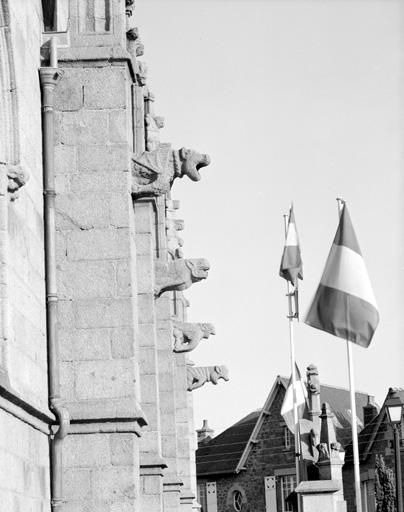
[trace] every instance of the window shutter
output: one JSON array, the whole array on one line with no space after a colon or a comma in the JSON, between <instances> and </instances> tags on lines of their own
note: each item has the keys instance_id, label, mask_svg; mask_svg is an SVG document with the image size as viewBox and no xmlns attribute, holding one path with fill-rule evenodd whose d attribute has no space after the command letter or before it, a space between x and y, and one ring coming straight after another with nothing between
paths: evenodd
<instances>
[{"instance_id":1,"label":"window shutter","mask_svg":"<svg viewBox=\"0 0 404 512\"><path fill-rule=\"evenodd\" d=\"M207 502L207 511L210 512L217 512L217 501L216 486L216 482L211 482L206 484Z\"/></svg>"},{"instance_id":2,"label":"window shutter","mask_svg":"<svg viewBox=\"0 0 404 512\"><path fill-rule=\"evenodd\" d=\"M275 476L264 477L265 487L265 494L266 512L277 512L276 497L276 489Z\"/></svg>"}]
</instances>

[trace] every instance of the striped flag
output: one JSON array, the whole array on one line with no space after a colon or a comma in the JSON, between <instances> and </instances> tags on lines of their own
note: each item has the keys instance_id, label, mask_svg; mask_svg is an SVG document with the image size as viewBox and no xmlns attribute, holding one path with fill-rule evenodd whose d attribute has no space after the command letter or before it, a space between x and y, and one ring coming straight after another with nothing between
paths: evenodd
<instances>
[{"instance_id":1,"label":"striped flag","mask_svg":"<svg viewBox=\"0 0 404 512\"><path fill-rule=\"evenodd\" d=\"M357 344L366 348L370 343L379 321L379 313L361 252L346 205L344 204L337 232L327 260L325 268L318 288L305 320L306 324Z\"/></svg>"},{"instance_id":2,"label":"striped flag","mask_svg":"<svg viewBox=\"0 0 404 512\"><path fill-rule=\"evenodd\" d=\"M284 398L281 409L281 413L287 426L293 435L295 433L294 410L293 405L293 385L292 376L291 376ZM297 365L295 362L296 390L296 402L298 415L298 419L304 418L307 408L307 390Z\"/></svg>"},{"instance_id":3,"label":"striped flag","mask_svg":"<svg viewBox=\"0 0 404 512\"><path fill-rule=\"evenodd\" d=\"M297 232L293 209L293 203L290 208L288 227L280 268L280 276L292 283L295 288L298 288L298 278L303 279L302 259L301 258L299 238Z\"/></svg>"}]
</instances>

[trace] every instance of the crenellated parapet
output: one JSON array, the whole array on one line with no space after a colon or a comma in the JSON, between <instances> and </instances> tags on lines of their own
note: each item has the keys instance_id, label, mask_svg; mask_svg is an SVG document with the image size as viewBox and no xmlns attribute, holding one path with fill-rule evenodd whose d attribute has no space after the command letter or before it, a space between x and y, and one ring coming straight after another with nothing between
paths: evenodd
<instances>
[{"instance_id":1,"label":"crenellated parapet","mask_svg":"<svg viewBox=\"0 0 404 512\"><path fill-rule=\"evenodd\" d=\"M132 193L135 197L150 196L160 196L169 192L175 179L187 176L193 181L199 181L201 177L198 170L210 164L210 159L208 155L199 153L191 149L182 148L179 150L174 150L169 146L161 146L152 151L146 151L139 155L134 154L132 157L132 164L131 168L132 176Z\"/></svg>"},{"instance_id":2,"label":"crenellated parapet","mask_svg":"<svg viewBox=\"0 0 404 512\"><path fill-rule=\"evenodd\" d=\"M188 392L198 388L202 387L205 383L210 382L216 386L218 382L221 378L222 379L229 382L229 372L228 368L224 365L215 365L217 366L198 367L192 366L187 368L187 386Z\"/></svg>"},{"instance_id":3,"label":"crenellated parapet","mask_svg":"<svg viewBox=\"0 0 404 512\"><path fill-rule=\"evenodd\" d=\"M212 335L216 334L213 324L209 323L175 323L173 328L174 346L174 352L189 352L195 349L196 347L202 339L208 339Z\"/></svg>"},{"instance_id":4,"label":"crenellated parapet","mask_svg":"<svg viewBox=\"0 0 404 512\"><path fill-rule=\"evenodd\" d=\"M179 258L169 261L155 260L155 297L160 297L165 291L183 291L190 287L193 283L198 282L208 277L208 271L210 268L209 262L205 259L188 259Z\"/></svg>"}]
</instances>

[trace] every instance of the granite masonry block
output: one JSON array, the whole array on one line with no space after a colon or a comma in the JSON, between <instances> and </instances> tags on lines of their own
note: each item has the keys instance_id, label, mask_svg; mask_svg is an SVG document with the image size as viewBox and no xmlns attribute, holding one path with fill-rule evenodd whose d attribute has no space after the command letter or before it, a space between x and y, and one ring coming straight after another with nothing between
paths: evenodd
<instances>
[{"instance_id":1,"label":"granite masonry block","mask_svg":"<svg viewBox=\"0 0 404 512\"><path fill-rule=\"evenodd\" d=\"M114 398L134 396L135 386L135 374L133 360L122 360L94 361L86 361L75 363L75 371L76 375L75 386L76 397L80 400L96 399L105 398Z\"/></svg>"},{"instance_id":2,"label":"granite masonry block","mask_svg":"<svg viewBox=\"0 0 404 512\"><path fill-rule=\"evenodd\" d=\"M60 195L56 197L56 203L55 208L57 216L57 225L59 230L85 230L97 228L107 228L110 223L109 207L110 201L109 194L100 192L75 192L74 194Z\"/></svg>"},{"instance_id":3,"label":"granite masonry block","mask_svg":"<svg viewBox=\"0 0 404 512\"><path fill-rule=\"evenodd\" d=\"M79 148L78 159L78 166L80 173L94 171L106 171L110 172L115 171L129 171L129 149L127 145L107 145L105 144L101 146L97 145L84 145Z\"/></svg>"},{"instance_id":4,"label":"granite masonry block","mask_svg":"<svg viewBox=\"0 0 404 512\"><path fill-rule=\"evenodd\" d=\"M67 174L71 175L77 172L77 151L75 146L68 146L60 145L54 147L54 155L55 175L60 175Z\"/></svg>"},{"instance_id":5,"label":"granite masonry block","mask_svg":"<svg viewBox=\"0 0 404 512\"><path fill-rule=\"evenodd\" d=\"M173 377L174 370L173 359L173 355L172 348L171 346L171 350L163 350L165 351L159 350L158 353L158 361L159 375L168 374Z\"/></svg>"},{"instance_id":6,"label":"granite masonry block","mask_svg":"<svg viewBox=\"0 0 404 512\"><path fill-rule=\"evenodd\" d=\"M55 178L55 191L57 195L62 194L67 194L71 193L71 179L69 175L56 175Z\"/></svg>"},{"instance_id":7,"label":"granite masonry block","mask_svg":"<svg viewBox=\"0 0 404 512\"><path fill-rule=\"evenodd\" d=\"M142 233L145 234L147 233L151 235L154 230L153 215L153 208L151 202L143 203L135 203L135 218L136 234Z\"/></svg>"},{"instance_id":8,"label":"granite masonry block","mask_svg":"<svg viewBox=\"0 0 404 512\"><path fill-rule=\"evenodd\" d=\"M141 510L155 512L162 510L163 510L163 506L162 502L161 495L148 495L142 494L140 504L141 502Z\"/></svg>"},{"instance_id":9,"label":"granite masonry block","mask_svg":"<svg viewBox=\"0 0 404 512\"><path fill-rule=\"evenodd\" d=\"M59 264L67 258L67 241L66 234L60 231L56 231L56 263Z\"/></svg>"},{"instance_id":10,"label":"granite masonry block","mask_svg":"<svg viewBox=\"0 0 404 512\"><path fill-rule=\"evenodd\" d=\"M163 486L162 482L162 478L158 475L154 476L150 475L152 476L144 477L143 489L143 493L147 495L158 495L163 492L162 491Z\"/></svg>"},{"instance_id":11,"label":"granite masonry block","mask_svg":"<svg viewBox=\"0 0 404 512\"><path fill-rule=\"evenodd\" d=\"M66 400L71 400L75 399L74 385L75 379L74 362L60 362L59 369L60 367L60 392L62 397Z\"/></svg>"},{"instance_id":12,"label":"granite masonry block","mask_svg":"<svg viewBox=\"0 0 404 512\"><path fill-rule=\"evenodd\" d=\"M151 324L140 324L138 333L139 335L139 347L154 347L156 344L156 333L154 324L150 323Z\"/></svg>"},{"instance_id":13,"label":"granite masonry block","mask_svg":"<svg viewBox=\"0 0 404 512\"><path fill-rule=\"evenodd\" d=\"M136 451L138 447L138 440L136 434L127 433L123 433L118 435L110 435L110 461L113 466L133 466L135 461L136 455Z\"/></svg>"},{"instance_id":14,"label":"granite masonry block","mask_svg":"<svg viewBox=\"0 0 404 512\"><path fill-rule=\"evenodd\" d=\"M154 253L153 239L149 233L142 233L136 235L136 252L138 256L148 256L151 261L150 265L152 265Z\"/></svg>"},{"instance_id":15,"label":"granite masonry block","mask_svg":"<svg viewBox=\"0 0 404 512\"><path fill-rule=\"evenodd\" d=\"M110 346L110 334L109 329L80 329L69 331L61 331L59 335L61 361L99 360L109 359L111 351Z\"/></svg>"},{"instance_id":16,"label":"granite masonry block","mask_svg":"<svg viewBox=\"0 0 404 512\"><path fill-rule=\"evenodd\" d=\"M124 328L116 328L110 329L111 353L113 358L120 359L130 358L134 356L134 333L133 328L129 327Z\"/></svg>"},{"instance_id":17,"label":"granite masonry block","mask_svg":"<svg viewBox=\"0 0 404 512\"><path fill-rule=\"evenodd\" d=\"M128 190L126 194L111 193L109 199L109 214L110 222L111 226L118 227L130 227L130 218L133 213L132 199L131 195Z\"/></svg>"},{"instance_id":18,"label":"granite masonry block","mask_svg":"<svg viewBox=\"0 0 404 512\"><path fill-rule=\"evenodd\" d=\"M140 350L140 359L139 363L143 375L148 374L153 374L153 375L157 374L157 355L154 347L147 347L149 348L142 347Z\"/></svg>"},{"instance_id":19,"label":"granite masonry block","mask_svg":"<svg viewBox=\"0 0 404 512\"><path fill-rule=\"evenodd\" d=\"M106 299L76 300L73 305L75 324L75 328L87 329L109 327L131 327L133 324L133 309L131 299Z\"/></svg>"},{"instance_id":20,"label":"granite masonry block","mask_svg":"<svg viewBox=\"0 0 404 512\"><path fill-rule=\"evenodd\" d=\"M120 467L118 468L108 468L96 469L92 471L91 484L92 494L101 500L134 499L136 498L137 492L134 480L133 468Z\"/></svg>"},{"instance_id":21,"label":"granite masonry block","mask_svg":"<svg viewBox=\"0 0 404 512\"><path fill-rule=\"evenodd\" d=\"M115 285L115 267L114 262L110 260L104 261L75 261L65 262L60 265L58 271L58 290L61 298L93 298L110 297L114 295Z\"/></svg>"},{"instance_id":22,"label":"granite masonry block","mask_svg":"<svg viewBox=\"0 0 404 512\"><path fill-rule=\"evenodd\" d=\"M61 114L60 139L61 144L65 145L78 146L99 145L101 146L106 144L108 140L108 113L100 111L90 111L82 110L78 112L65 112Z\"/></svg>"},{"instance_id":23,"label":"granite masonry block","mask_svg":"<svg viewBox=\"0 0 404 512\"><path fill-rule=\"evenodd\" d=\"M72 301L70 300L58 300L58 319L59 329L62 331L72 331L74 328L74 317Z\"/></svg>"},{"instance_id":24,"label":"granite masonry block","mask_svg":"<svg viewBox=\"0 0 404 512\"><path fill-rule=\"evenodd\" d=\"M139 294L138 297L139 322L139 328L141 324L153 324L155 319L154 314L154 303L155 303L153 294L149 293L150 294Z\"/></svg>"},{"instance_id":25,"label":"granite masonry block","mask_svg":"<svg viewBox=\"0 0 404 512\"><path fill-rule=\"evenodd\" d=\"M127 141L129 132L128 127L128 123L127 119L126 110L116 110L109 113L109 140L114 143L123 143Z\"/></svg>"},{"instance_id":26,"label":"granite masonry block","mask_svg":"<svg viewBox=\"0 0 404 512\"><path fill-rule=\"evenodd\" d=\"M64 497L67 501L74 500L88 500L91 496L91 473L90 469L82 469L77 468L73 469L65 469L63 473L63 479Z\"/></svg>"},{"instance_id":27,"label":"granite masonry block","mask_svg":"<svg viewBox=\"0 0 404 512\"><path fill-rule=\"evenodd\" d=\"M63 77L55 91L55 110L62 111L76 111L81 109L84 104L84 93L82 81L82 69L77 69L67 68Z\"/></svg>"},{"instance_id":28,"label":"granite masonry block","mask_svg":"<svg viewBox=\"0 0 404 512\"><path fill-rule=\"evenodd\" d=\"M149 256L137 256L137 275L138 289L138 293L145 294L154 294L154 265Z\"/></svg>"},{"instance_id":29,"label":"granite masonry block","mask_svg":"<svg viewBox=\"0 0 404 512\"><path fill-rule=\"evenodd\" d=\"M130 190L129 179L129 172L124 170L116 171L106 170L108 171L97 171L81 172L78 174L72 176L70 184L71 191L74 193L82 190L91 191L126 192Z\"/></svg>"},{"instance_id":30,"label":"granite masonry block","mask_svg":"<svg viewBox=\"0 0 404 512\"><path fill-rule=\"evenodd\" d=\"M130 229L122 228L120 229L101 229L73 232L68 233L67 238L67 253L68 259L72 261L77 260L97 260L130 258L131 254L130 239Z\"/></svg>"},{"instance_id":31,"label":"granite masonry block","mask_svg":"<svg viewBox=\"0 0 404 512\"><path fill-rule=\"evenodd\" d=\"M126 105L126 85L127 75L124 67L113 67L91 68L84 69L84 107L88 109L124 109Z\"/></svg>"},{"instance_id":32,"label":"granite masonry block","mask_svg":"<svg viewBox=\"0 0 404 512\"><path fill-rule=\"evenodd\" d=\"M174 384L173 377L172 373L167 373L163 374L159 372L159 384L161 389L171 394L173 393L174 389Z\"/></svg>"},{"instance_id":33,"label":"granite masonry block","mask_svg":"<svg viewBox=\"0 0 404 512\"><path fill-rule=\"evenodd\" d=\"M162 435L161 437L162 455L165 458L172 458L174 463L175 464L168 466L172 468L175 467L177 462L176 459L177 454L176 453L176 440L175 436L171 435Z\"/></svg>"},{"instance_id":34,"label":"granite masonry block","mask_svg":"<svg viewBox=\"0 0 404 512\"><path fill-rule=\"evenodd\" d=\"M108 466L110 461L110 450L109 435L103 434L81 435L76 435L72 434L67 436L63 444L63 463L65 468L84 468Z\"/></svg>"},{"instance_id":35,"label":"granite masonry block","mask_svg":"<svg viewBox=\"0 0 404 512\"><path fill-rule=\"evenodd\" d=\"M158 393L158 384L156 375L141 375L140 378L141 395L143 404L150 403L154 404L156 401L156 397Z\"/></svg>"},{"instance_id":36,"label":"granite masonry block","mask_svg":"<svg viewBox=\"0 0 404 512\"><path fill-rule=\"evenodd\" d=\"M133 267L132 269L133 263L130 261L126 260L122 260L117 262L116 267L116 294L120 297L128 297L132 296L132 289Z\"/></svg>"}]
</instances>

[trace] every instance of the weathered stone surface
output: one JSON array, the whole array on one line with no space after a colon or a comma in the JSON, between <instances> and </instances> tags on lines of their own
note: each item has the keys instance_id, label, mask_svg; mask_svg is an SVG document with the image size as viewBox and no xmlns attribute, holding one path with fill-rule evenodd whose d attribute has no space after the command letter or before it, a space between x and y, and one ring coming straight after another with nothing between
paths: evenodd
<instances>
[{"instance_id":1,"label":"weathered stone surface","mask_svg":"<svg viewBox=\"0 0 404 512\"><path fill-rule=\"evenodd\" d=\"M110 461L113 466L131 466L135 463L136 459L136 450L138 441L136 435L127 433L129 434L122 434L118 436L115 435L110 437Z\"/></svg>"},{"instance_id":2,"label":"weathered stone surface","mask_svg":"<svg viewBox=\"0 0 404 512\"><path fill-rule=\"evenodd\" d=\"M89 68L84 70L84 107L91 110L106 109L123 109L126 105L126 69L114 66L109 68Z\"/></svg>"},{"instance_id":3,"label":"weathered stone surface","mask_svg":"<svg viewBox=\"0 0 404 512\"><path fill-rule=\"evenodd\" d=\"M109 113L109 141L116 143L124 143L128 140L128 136L127 115L125 110L116 110Z\"/></svg>"},{"instance_id":4,"label":"weathered stone surface","mask_svg":"<svg viewBox=\"0 0 404 512\"><path fill-rule=\"evenodd\" d=\"M96 171L82 172L73 176L72 175L70 187L73 193L84 190L91 191L103 191L114 192L112 191L123 192L129 190L129 173L125 171L116 171L108 170L106 171Z\"/></svg>"},{"instance_id":5,"label":"weathered stone surface","mask_svg":"<svg viewBox=\"0 0 404 512\"><path fill-rule=\"evenodd\" d=\"M105 145L100 146L98 145L84 145L79 148L78 157L78 166L80 173L94 171L128 171L129 167L128 155L128 146L123 144L121 145Z\"/></svg>"},{"instance_id":6,"label":"weathered stone surface","mask_svg":"<svg viewBox=\"0 0 404 512\"><path fill-rule=\"evenodd\" d=\"M90 111L82 110L78 112L65 112L61 114L60 141L61 144L74 146L103 145L108 142L108 113L100 111Z\"/></svg>"},{"instance_id":7,"label":"weathered stone surface","mask_svg":"<svg viewBox=\"0 0 404 512\"><path fill-rule=\"evenodd\" d=\"M137 492L134 481L133 468L129 467L126 468L123 467L119 468L108 468L96 469L92 471L91 486L93 496L97 496L98 499L103 500L135 499L137 496Z\"/></svg>"},{"instance_id":8,"label":"weathered stone surface","mask_svg":"<svg viewBox=\"0 0 404 512\"><path fill-rule=\"evenodd\" d=\"M59 333L60 351L61 361L99 360L104 360L109 358L111 350L110 334L109 329L80 329L69 331L62 331Z\"/></svg>"},{"instance_id":9,"label":"weathered stone surface","mask_svg":"<svg viewBox=\"0 0 404 512\"><path fill-rule=\"evenodd\" d=\"M88 500L91 496L91 473L89 469L73 468L75 469L65 469L63 472L63 481L65 496L69 498L69 500Z\"/></svg>"},{"instance_id":10,"label":"weathered stone surface","mask_svg":"<svg viewBox=\"0 0 404 512\"><path fill-rule=\"evenodd\" d=\"M109 209L110 197L106 193L96 192L75 192L74 194L62 195L57 196L56 201L56 208L58 229L63 230L82 230L98 228L108 228L110 221Z\"/></svg>"},{"instance_id":11,"label":"weathered stone surface","mask_svg":"<svg viewBox=\"0 0 404 512\"><path fill-rule=\"evenodd\" d=\"M70 434L72 435L67 436L63 444L63 454L64 466L70 468L81 468L103 466L108 465L110 460L110 450L109 435L95 434L91 436L79 435Z\"/></svg>"},{"instance_id":12,"label":"weathered stone surface","mask_svg":"<svg viewBox=\"0 0 404 512\"><path fill-rule=\"evenodd\" d=\"M82 400L100 398L113 398L130 396L134 396L135 384L134 365L132 360L118 360L99 361L86 361L75 363L75 391L77 398Z\"/></svg>"},{"instance_id":13,"label":"weathered stone surface","mask_svg":"<svg viewBox=\"0 0 404 512\"><path fill-rule=\"evenodd\" d=\"M68 259L72 261L79 260L90 260L113 259L130 258L130 233L128 229L123 228L118 230L100 229L96 229L89 231L70 232L67 236L67 253Z\"/></svg>"},{"instance_id":14,"label":"weathered stone surface","mask_svg":"<svg viewBox=\"0 0 404 512\"><path fill-rule=\"evenodd\" d=\"M73 305L75 323L75 327L84 329L88 328L117 327L130 327L133 325L132 306L132 301L129 299L114 299L76 300Z\"/></svg>"},{"instance_id":15,"label":"weathered stone surface","mask_svg":"<svg viewBox=\"0 0 404 512\"><path fill-rule=\"evenodd\" d=\"M70 175L75 173L77 170L77 151L75 146L69 146L60 145L54 147L54 155L55 175L68 174Z\"/></svg>"},{"instance_id":16,"label":"weathered stone surface","mask_svg":"<svg viewBox=\"0 0 404 512\"><path fill-rule=\"evenodd\" d=\"M61 297L66 298L80 298L78 299L91 298L110 297L114 295L115 287L115 264L110 260L103 260L99 261L76 261L66 262L60 265L58 276L58 289Z\"/></svg>"},{"instance_id":17,"label":"weathered stone surface","mask_svg":"<svg viewBox=\"0 0 404 512\"><path fill-rule=\"evenodd\" d=\"M130 326L125 328L115 328L110 330L111 340L111 349L112 357L118 359L122 359L129 358L134 356L134 348L135 342L133 329Z\"/></svg>"}]
</instances>

